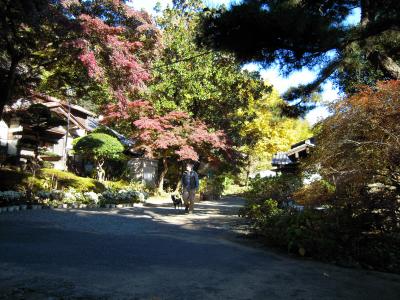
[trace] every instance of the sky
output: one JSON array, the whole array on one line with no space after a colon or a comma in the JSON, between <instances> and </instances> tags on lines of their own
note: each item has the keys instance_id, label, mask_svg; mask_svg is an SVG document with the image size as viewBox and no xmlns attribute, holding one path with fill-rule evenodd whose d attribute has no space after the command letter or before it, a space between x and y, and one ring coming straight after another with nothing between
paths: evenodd
<instances>
[{"instance_id":1,"label":"sky","mask_svg":"<svg viewBox=\"0 0 400 300\"><path fill-rule=\"evenodd\" d=\"M290 87L308 83L316 78L316 73L311 70L305 69L290 74L290 76L286 77L281 76L277 67L272 67L267 69L263 69L254 64L247 64L244 68L251 70L256 70L260 71L261 76L270 83L282 94ZM168 5L172 3L172 0L131 0L130 4L137 9L144 9L150 13L154 13L153 9L158 1L163 9ZM333 86L332 82L328 81L323 85L322 98L323 102L327 103L335 100L340 97L338 90ZM322 104L307 114L306 118L311 125L327 117L329 113L326 107ZM205 4L210 7L224 4L228 6L232 3L238 2L240 0L204 0ZM350 23L357 22L359 18L359 12L355 11L346 22Z\"/></svg>"},{"instance_id":2,"label":"sky","mask_svg":"<svg viewBox=\"0 0 400 300\"><path fill-rule=\"evenodd\" d=\"M153 12L152 11L158 1L160 3L162 8L165 8L167 5L172 3L172 0L131 0L128 2L130 2L132 6L138 9L143 9L149 12ZM235 0L204 0L203 2L209 7L221 5L222 4L229 5L229 3L236 2Z\"/></svg>"}]
</instances>

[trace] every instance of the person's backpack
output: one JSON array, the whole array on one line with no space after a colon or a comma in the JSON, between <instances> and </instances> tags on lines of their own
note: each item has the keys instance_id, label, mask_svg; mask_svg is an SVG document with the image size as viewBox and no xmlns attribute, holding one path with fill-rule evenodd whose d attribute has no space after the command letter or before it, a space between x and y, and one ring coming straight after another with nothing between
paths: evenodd
<instances>
[{"instance_id":1,"label":"person's backpack","mask_svg":"<svg viewBox=\"0 0 400 300\"><path fill-rule=\"evenodd\" d=\"M189 176L190 176L190 188L192 189L196 188L196 178L194 172L191 172Z\"/></svg>"}]
</instances>

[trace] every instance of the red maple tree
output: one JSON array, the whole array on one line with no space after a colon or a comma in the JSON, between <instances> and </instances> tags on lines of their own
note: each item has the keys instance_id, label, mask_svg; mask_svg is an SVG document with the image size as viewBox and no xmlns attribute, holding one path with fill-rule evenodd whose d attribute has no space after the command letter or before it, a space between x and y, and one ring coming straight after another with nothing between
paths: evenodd
<instances>
[{"instance_id":1,"label":"red maple tree","mask_svg":"<svg viewBox=\"0 0 400 300\"><path fill-rule=\"evenodd\" d=\"M63 0L61 3L66 11L65 14L71 14L78 28L75 38L67 44L76 50L78 59L86 69L89 77L107 88L109 92L115 100L123 105L127 105L127 99L133 95L139 90L145 87L145 83L151 78L148 69L159 48L160 32L156 27L152 19L146 12L134 10L121 0L103 0L91 1Z\"/></svg>"},{"instance_id":2,"label":"red maple tree","mask_svg":"<svg viewBox=\"0 0 400 300\"><path fill-rule=\"evenodd\" d=\"M229 148L226 136L223 131L211 131L204 122L192 119L188 113L180 111L173 111L163 115L158 115L155 111L151 103L141 100L128 102L126 106L118 104L110 104L106 107L104 122L117 128L125 133L130 135L135 141L135 150L144 152L145 156L151 158L162 159L163 163L163 170L160 175L159 184L159 190L162 191L165 176L168 170L168 158L175 158L179 161L199 161L200 157L205 160L215 160L219 152L225 152Z\"/></svg>"}]
</instances>

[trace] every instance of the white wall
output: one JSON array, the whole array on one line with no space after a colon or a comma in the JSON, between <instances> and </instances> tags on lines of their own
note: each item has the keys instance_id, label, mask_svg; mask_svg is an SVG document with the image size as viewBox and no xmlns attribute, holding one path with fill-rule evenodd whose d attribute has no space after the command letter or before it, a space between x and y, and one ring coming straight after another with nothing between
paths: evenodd
<instances>
[{"instance_id":1,"label":"white wall","mask_svg":"<svg viewBox=\"0 0 400 300\"><path fill-rule=\"evenodd\" d=\"M0 146L6 146L8 142L8 125L3 121L5 120L0 120Z\"/></svg>"},{"instance_id":2,"label":"white wall","mask_svg":"<svg viewBox=\"0 0 400 300\"><path fill-rule=\"evenodd\" d=\"M142 158L133 158L128 162L128 166L130 170L130 177L131 179L140 181L145 184L151 186L155 186L156 184L157 176L158 160L153 160Z\"/></svg>"},{"instance_id":3,"label":"white wall","mask_svg":"<svg viewBox=\"0 0 400 300\"><path fill-rule=\"evenodd\" d=\"M7 153L10 155L17 155L18 149L17 151L18 138L13 133L22 131L23 129L21 125L20 126L20 122L19 118L13 118L10 120L10 124L8 127L7 123L3 120L0 121L0 138L2 147L7 145Z\"/></svg>"},{"instance_id":4,"label":"white wall","mask_svg":"<svg viewBox=\"0 0 400 300\"><path fill-rule=\"evenodd\" d=\"M62 138L58 140L58 143L54 144L53 147L53 152L58 155L61 156L65 155L64 154L64 148L65 138Z\"/></svg>"}]
</instances>

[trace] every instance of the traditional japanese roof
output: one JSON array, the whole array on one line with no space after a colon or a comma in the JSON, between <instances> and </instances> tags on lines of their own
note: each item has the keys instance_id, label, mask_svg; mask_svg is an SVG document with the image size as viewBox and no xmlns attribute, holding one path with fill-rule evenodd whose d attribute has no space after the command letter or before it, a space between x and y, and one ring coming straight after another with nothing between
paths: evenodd
<instances>
[{"instance_id":1,"label":"traditional japanese roof","mask_svg":"<svg viewBox=\"0 0 400 300\"><path fill-rule=\"evenodd\" d=\"M129 147L129 148L133 146L135 143L134 141L128 138L109 127L105 126L108 130L110 130L121 143L125 146ZM88 126L90 129L90 131L92 131L99 127L100 127L101 124L100 124L98 119L88 117Z\"/></svg>"},{"instance_id":2,"label":"traditional japanese roof","mask_svg":"<svg viewBox=\"0 0 400 300\"><path fill-rule=\"evenodd\" d=\"M94 117L96 113L91 112L80 106L72 104L50 96L38 93L33 93L32 98L33 102L38 102L48 107L52 111L66 118L69 116L70 122L79 128L87 131L91 131L89 127L86 120L89 116ZM76 114L78 112L84 115L80 119Z\"/></svg>"},{"instance_id":3,"label":"traditional japanese roof","mask_svg":"<svg viewBox=\"0 0 400 300\"><path fill-rule=\"evenodd\" d=\"M5 106L5 112L9 113L27 110L32 103L39 103L45 105L53 112L62 117L70 120L71 125L84 130L87 132L91 132L101 125L99 121L96 117L96 114L78 105L72 104L57 98L37 92L32 92L30 97L20 99L10 106ZM135 142L114 130L106 126L106 128L114 134L124 146L131 148ZM48 133L65 135L66 131L63 127L56 127L48 130Z\"/></svg>"},{"instance_id":4,"label":"traditional japanese roof","mask_svg":"<svg viewBox=\"0 0 400 300\"><path fill-rule=\"evenodd\" d=\"M280 152L274 155L272 159L272 165L278 167L282 167L290 165L293 165L297 163L299 158L301 157L305 157L307 155L309 147L310 148L315 147L315 142L314 138L309 138L311 139L304 140L291 146L291 149L286 152Z\"/></svg>"},{"instance_id":5,"label":"traditional japanese roof","mask_svg":"<svg viewBox=\"0 0 400 300\"><path fill-rule=\"evenodd\" d=\"M43 104L49 107L49 108L56 107L64 107L68 108L69 105L71 109L71 110L75 110L92 117L96 116L96 114L78 105L72 104L68 104L68 102L59 99L51 96L40 93L34 92L32 94L32 98L35 99L39 99L45 101Z\"/></svg>"},{"instance_id":6,"label":"traditional japanese roof","mask_svg":"<svg viewBox=\"0 0 400 300\"><path fill-rule=\"evenodd\" d=\"M291 149L286 152L287 156L291 156L307 150L308 148L316 146L315 145L313 139L308 139L301 142L291 146Z\"/></svg>"},{"instance_id":7,"label":"traditional japanese roof","mask_svg":"<svg viewBox=\"0 0 400 300\"><path fill-rule=\"evenodd\" d=\"M88 117L92 117L96 116L96 114L80 106L68 103L57 98L46 95L40 93L32 92L30 97L25 99L20 99L10 106L6 106L5 112L14 112L26 110L30 105L34 103L38 103L42 104L46 106L53 112L62 117L67 119L69 115L69 117L71 124L77 127L86 131L90 131L86 120Z\"/></svg>"},{"instance_id":8,"label":"traditional japanese roof","mask_svg":"<svg viewBox=\"0 0 400 300\"><path fill-rule=\"evenodd\" d=\"M272 165L275 166L279 166L293 164L294 162L289 158L287 154L283 152L278 152L280 153L275 154L272 159Z\"/></svg>"}]
</instances>

